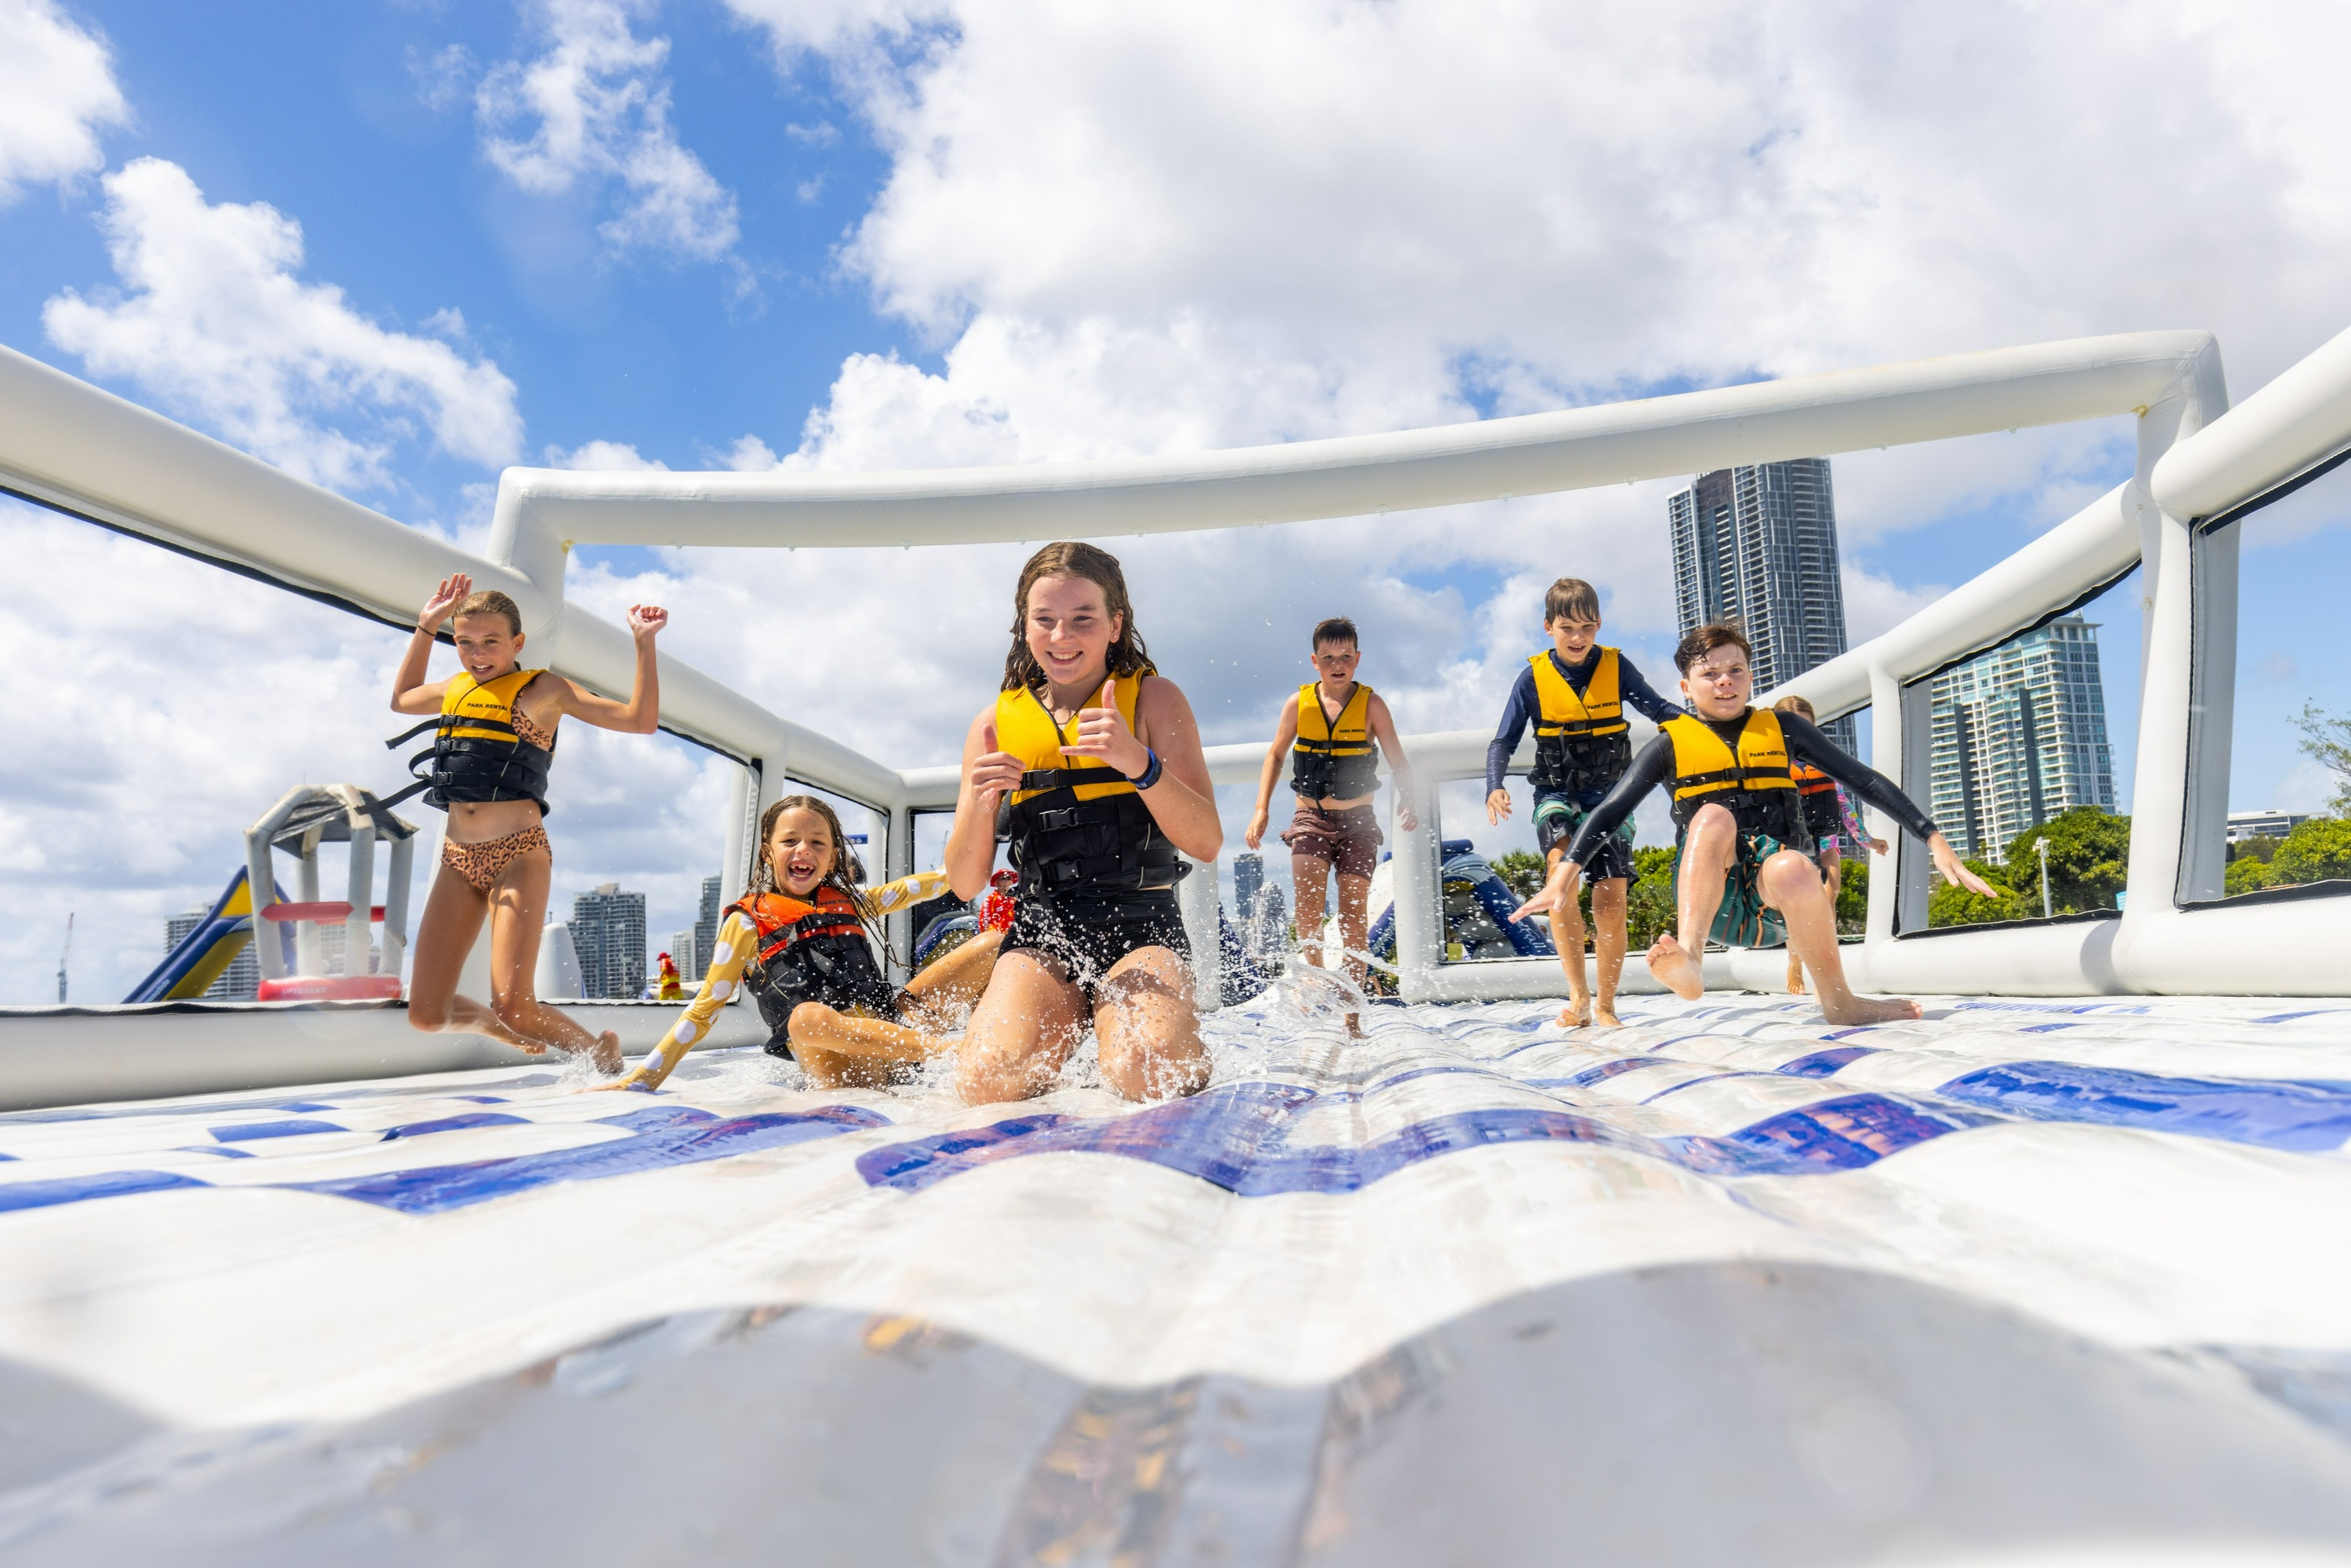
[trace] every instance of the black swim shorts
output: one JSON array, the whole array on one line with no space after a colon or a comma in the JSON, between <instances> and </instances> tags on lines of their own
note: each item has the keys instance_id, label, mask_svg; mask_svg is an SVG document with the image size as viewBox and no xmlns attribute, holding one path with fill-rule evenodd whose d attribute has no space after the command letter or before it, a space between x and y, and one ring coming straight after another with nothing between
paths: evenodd
<instances>
[{"instance_id":1,"label":"black swim shorts","mask_svg":"<svg viewBox=\"0 0 2351 1568\"><path fill-rule=\"evenodd\" d=\"M1086 991L1090 1003L1095 989L1112 967L1132 952L1149 946L1164 946L1188 962L1192 948L1173 890L1132 894L1115 903L1061 903L1032 895L1019 898L1001 954L1028 949L1057 962L1070 979Z\"/></svg>"}]
</instances>

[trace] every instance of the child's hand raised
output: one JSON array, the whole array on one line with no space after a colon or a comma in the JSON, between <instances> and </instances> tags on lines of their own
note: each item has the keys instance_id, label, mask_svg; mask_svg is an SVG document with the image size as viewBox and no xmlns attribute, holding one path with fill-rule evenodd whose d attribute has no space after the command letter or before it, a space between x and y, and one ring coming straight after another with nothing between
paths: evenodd
<instances>
[{"instance_id":1,"label":"child's hand raised","mask_svg":"<svg viewBox=\"0 0 2351 1568\"><path fill-rule=\"evenodd\" d=\"M459 572L444 579L419 612L418 620L419 629L436 633L441 622L447 618L451 611L473 591L472 580L466 573Z\"/></svg>"},{"instance_id":2,"label":"child's hand raised","mask_svg":"<svg viewBox=\"0 0 2351 1568\"><path fill-rule=\"evenodd\" d=\"M1104 681L1100 695L1101 706L1083 709L1079 716L1078 738L1061 748L1064 754L1104 762L1129 779L1143 775L1150 765L1150 753L1133 732L1116 706L1116 676Z\"/></svg>"},{"instance_id":3,"label":"child's hand raised","mask_svg":"<svg viewBox=\"0 0 2351 1568\"><path fill-rule=\"evenodd\" d=\"M664 608L650 605L631 605L624 621L632 637L641 640L652 638L666 626L669 617L668 612Z\"/></svg>"}]
</instances>

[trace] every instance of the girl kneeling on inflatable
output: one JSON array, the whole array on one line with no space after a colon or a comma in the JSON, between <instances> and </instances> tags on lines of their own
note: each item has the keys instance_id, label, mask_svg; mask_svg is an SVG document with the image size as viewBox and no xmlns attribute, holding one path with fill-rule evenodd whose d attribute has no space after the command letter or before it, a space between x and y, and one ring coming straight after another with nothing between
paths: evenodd
<instances>
[{"instance_id":1,"label":"girl kneeling on inflatable","mask_svg":"<svg viewBox=\"0 0 2351 1568\"><path fill-rule=\"evenodd\" d=\"M862 871L831 806L810 795L784 797L767 809L760 822L761 854L749 894L728 907L716 939L714 959L695 998L652 1055L609 1088L654 1090L706 1033L718 1010L746 981L772 1034L767 1051L798 1061L815 1087L884 1086L897 1071L953 1047L944 1036L956 1022L954 1008L975 1000L987 982L1003 935L985 932L929 966L903 988L892 986L873 957L880 917L938 895L947 880L943 873L923 873L868 890L862 887Z\"/></svg>"}]
</instances>

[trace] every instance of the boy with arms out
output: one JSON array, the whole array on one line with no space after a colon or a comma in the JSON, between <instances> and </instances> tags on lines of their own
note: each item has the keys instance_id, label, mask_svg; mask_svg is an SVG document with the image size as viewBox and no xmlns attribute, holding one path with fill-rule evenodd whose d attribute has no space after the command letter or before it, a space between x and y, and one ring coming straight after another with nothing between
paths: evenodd
<instances>
[{"instance_id":1,"label":"boy with arms out","mask_svg":"<svg viewBox=\"0 0 2351 1568\"><path fill-rule=\"evenodd\" d=\"M1285 704L1261 770L1259 794L1244 838L1249 849L1258 850L1270 822L1270 805L1283 757L1296 749L1291 783L1297 804L1291 826L1280 836L1291 851L1298 932L1309 942L1308 961L1325 967L1329 961L1316 940L1324 922L1325 884L1336 872L1343 946L1352 954L1365 948L1367 897L1382 837L1372 809L1378 770L1374 743L1388 757L1396 789L1396 825L1408 831L1416 828L1408 768L1387 706L1373 690L1353 679L1361 658L1357 628L1344 616L1322 621L1311 633L1312 662L1320 678L1301 687ZM1359 990L1365 981L1364 964L1351 956L1346 967ZM1348 1015L1349 1030L1360 1033L1359 1017Z\"/></svg>"},{"instance_id":2,"label":"boy with arms out","mask_svg":"<svg viewBox=\"0 0 2351 1568\"><path fill-rule=\"evenodd\" d=\"M1596 591L1581 579L1561 578L1546 591L1544 625L1552 647L1531 656L1512 691L1486 762L1489 823L1499 823L1512 813L1505 772L1530 720L1536 726L1537 758L1529 777L1539 847L1556 877L1565 844L1622 776L1631 758L1625 704L1658 724L1682 712L1656 693L1618 649L1596 645L1602 621ZM1585 929L1574 897L1551 906L1551 928L1570 984L1570 1000L1557 1021L1570 1027L1618 1025L1613 1005L1627 946L1626 898L1635 879L1630 816L1592 849L1593 935L1598 970L1596 994L1587 984L1583 961Z\"/></svg>"},{"instance_id":3,"label":"boy with arms out","mask_svg":"<svg viewBox=\"0 0 2351 1568\"><path fill-rule=\"evenodd\" d=\"M1519 920L1571 901L1585 861L1652 789L1667 784L1679 836L1677 862L1678 935L1662 935L1646 955L1652 974L1685 1000L1703 995L1702 955L1708 935L1729 946L1767 946L1785 938L1814 979L1825 1019L1835 1025L1858 1025L1921 1016L1913 1001L1858 998L1845 981L1838 951L1833 900L1811 849L1793 768L1799 756L1926 842L1938 872L1949 880L1990 897L1989 890L1959 861L1932 821L1890 780L1851 758L1796 714L1752 708L1749 644L1738 628L1717 624L1695 628L1682 638L1675 656L1692 713L1667 720L1604 801L1587 816L1552 878L1512 917Z\"/></svg>"}]
</instances>

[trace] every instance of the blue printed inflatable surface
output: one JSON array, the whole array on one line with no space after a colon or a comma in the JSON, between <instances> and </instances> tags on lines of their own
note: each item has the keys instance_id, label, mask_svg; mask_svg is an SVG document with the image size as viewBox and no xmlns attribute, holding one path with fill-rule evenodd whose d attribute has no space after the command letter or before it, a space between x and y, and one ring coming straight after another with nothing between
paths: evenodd
<instances>
[{"instance_id":1,"label":"blue printed inflatable surface","mask_svg":"<svg viewBox=\"0 0 2351 1568\"><path fill-rule=\"evenodd\" d=\"M1920 1021L1840 1030L1803 999L1627 998L1621 1030L1562 1030L1555 1002L1373 1009L1359 1040L1280 988L1208 1019L1215 1082L1193 1099L1135 1107L1099 1088L1083 1059L1040 1100L972 1108L940 1080L893 1091L811 1092L791 1066L747 1050L692 1059L660 1096L590 1092L553 1071L506 1071L0 1116L0 1511L10 1562L618 1561L935 1563L2066 1563L2335 1561L2351 1529L2351 1004L2130 999L1942 1003Z\"/></svg>"}]
</instances>

